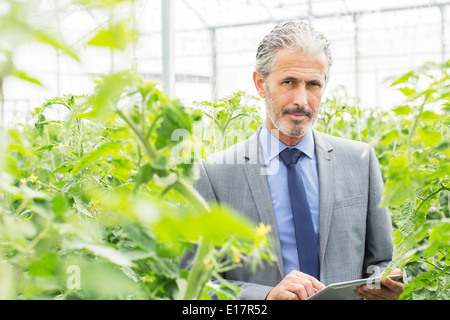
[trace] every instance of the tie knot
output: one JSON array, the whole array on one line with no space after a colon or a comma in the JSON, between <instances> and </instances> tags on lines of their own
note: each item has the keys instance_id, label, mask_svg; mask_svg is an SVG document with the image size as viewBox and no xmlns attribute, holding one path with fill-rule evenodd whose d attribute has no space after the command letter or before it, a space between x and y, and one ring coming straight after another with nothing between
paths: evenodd
<instances>
[{"instance_id":1,"label":"tie knot","mask_svg":"<svg viewBox=\"0 0 450 320\"><path fill-rule=\"evenodd\" d=\"M287 166L291 164L296 164L303 153L303 152L295 148L285 148L279 155L280 157L285 164Z\"/></svg>"}]
</instances>

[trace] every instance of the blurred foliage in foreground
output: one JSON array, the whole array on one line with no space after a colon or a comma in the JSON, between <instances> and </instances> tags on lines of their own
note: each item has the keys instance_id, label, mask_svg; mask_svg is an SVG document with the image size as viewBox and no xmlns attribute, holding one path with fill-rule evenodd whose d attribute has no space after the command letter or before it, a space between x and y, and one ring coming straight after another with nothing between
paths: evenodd
<instances>
[{"instance_id":1,"label":"blurred foliage in foreground","mask_svg":"<svg viewBox=\"0 0 450 320\"><path fill-rule=\"evenodd\" d=\"M160 91L154 83L144 81L134 69L95 76L96 90L80 96L68 95L47 100L35 110L36 122L34 127L19 125L11 129L0 128L0 299L209 299L209 291L215 292L220 299L235 299L239 289L220 278L221 271L239 267L254 269L263 266L263 260L272 261L267 227L254 225L225 207L212 207L191 187L197 178L196 165L199 159L193 136L195 125L202 116L199 111L189 109ZM4 5L0 14L1 37L0 90L6 77L13 77L42 86L40 80L15 67L15 52L31 41L47 45L77 61L82 61L81 55L65 42L61 30L51 32L31 21L39 12L40 1L1 1ZM133 8L135 1L122 0L92 1L65 1L68 9L101 11L109 19L83 38L81 46L95 46L111 52L124 51L136 43L138 35L132 22L123 15L124 7ZM179 262L183 250L190 247L197 251L191 271L180 269ZM54 120L48 115L55 107L66 110L66 118Z\"/></svg>"},{"instance_id":2,"label":"blurred foliage in foreground","mask_svg":"<svg viewBox=\"0 0 450 320\"><path fill-rule=\"evenodd\" d=\"M65 299L187 299L208 298L207 290L215 291L219 298L235 298L238 289L220 278L220 271L244 265L254 270L262 265L263 258L272 258L268 248L268 235L264 226L255 226L224 207L210 207L192 187L196 177L196 158L192 133L194 122L199 120L199 114L168 98L151 83L145 83L132 73L110 74L101 81L93 95L79 97L69 96L49 100L35 110L37 121L34 127L18 126L9 130L2 144L3 164L1 182L2 191L0 212L1 298L12 299L58 298ZM198 245L198 255L191 272L179 268L179 260L184 247ZM54 108L64 108L69 111L65 120L47 120L45 113ZM123 96L112 97L102 94L113 82L115 87L122 86ZM211 278L218 279L218 283L210 283Z\"/></svg>"}]
</instances>

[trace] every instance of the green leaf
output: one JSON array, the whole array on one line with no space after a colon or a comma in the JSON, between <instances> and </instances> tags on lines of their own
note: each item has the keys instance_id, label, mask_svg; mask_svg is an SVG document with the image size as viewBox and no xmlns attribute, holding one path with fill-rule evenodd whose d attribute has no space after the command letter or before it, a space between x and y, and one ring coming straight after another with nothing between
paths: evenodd
<instances>
[{"instance_id":1,"label":"green leaf","mask_svg":"<svg viewBox=\"0 0 450 320\"><path fill-rule=\"evenodd\" d=\"M225 206L212 206L211 211L202 213L187 211L181 212L168 209L161 209L158 214L158 218L153 217L152 226L160 239L176 244L181 240L188 241L197 241L201 238L211 242L215 245L219 246L231 237L245 241L252 242L255 236L253 223L241 215L236 213Z\"/></svg>"},{"instance_id":2,"label":"green leaf","mask_svg":"<svg viewBox=\"0 0 450 320\"><path fill-rule=\"evenodd\" d=\"M131 28L129 23L125 21L120 21L119 23L112 25L107 29L103 29L99 30L95 36L88 42L89 45L94 46L107 47L118 50L123 51L131 44L135 43L137 40L137 35L136 31Z\"/></svg>"},{"instance_id":3,"label":"green leaf","mask_svg":"<svg viewBox=\"0 0 450 320\"><path fill-rule=\"evenodd\" d=\"M170 103L161 107L161 112L163 112L162 119L156 130L157 138L156 136L155 146L158 150L164 147L172 147L185 139L190 138L190 134L192 133L193 123L193 116L187 112L186 108L175 101L174 103Z\"/></svg>"},{"instance_id":4,"label":"green leaf","mask_svg":"<svg viewBox=\"0 0 450 320\"><path fill-rule=\"evenodd\" d=\"M53 144L47 144L40 147L34 150L37 151L50 151L57 145L52 143ZM42 136L41 133L40 136Z\"/></svg>"},{"instance_id":5,"label":"green leaf","mask_svg":"<svg viewBox=\"0 0 450 320\"><path fill-rule=\"evenodd\" d=\"M79 268L80 279L81 281L79 290L73 291L81 296L75 296L75 298L89 300L124 300L128 299L137 292L133 289L136 284L123 272L128 269L126 267L122 267L99 259L91 260L72 259L68 261L68 265L75 266Z\"/></svg>"},{"instance_id":6,"label":"green leaf","mask_svg":"<svg viewBox=\"0 0 450 320\"><path fill-rule=\"evenodd\" d=\"M152 166L148 163L140 167L139 171L135 179L135 186L133 190L134 194L136 192L141 184L145 184L149 182L152 178L155 171L154 170Z\"/></svg>"},{"instance_id":7,"label":"green leaf","mask_svg":"<svg viewBox=\"0 0 450 320\"><path fill-rule=\"evenodd\" d=\"M167 176L170 172L168 170L168 158L162 154L155 159L151 159L150 163L149 163L154 170L154 174L155 172L158 176L163 177Z\"/></svg>"},{"instance_id":8,"label":"green leaf","mask_svg":"<svg viewBox=\"0 0 450 320\"><path fill-rule=\"evenodd\" d=\"M44 124L43 124L46 120L45 116L42 113L38 115L38 120L35 124L35 128L37 129L38 133L41 137L43 136L44 128Z\"/></svg>"},{"instance_id":9,"label":"green leaf","mask_svg":"<svg viewBox=\"0 0 450 320\"><path fill-rule=\"evenodd\" d=\"M395 107L392 109L395 114L398 115L408 115L412 112L412 108L406 105L402 106L399 106Z\"/></svg>"},{"instance_id":10,"label":"green leaf","mask_svg":"<svg viewBox=\"0 0 450 320\"><path fill-rule=\"evenodd\" d=\"M406 87L404 88L397 89L401 92L407 97L409 97L416 93L416 90L415 89L411 89L411 88Z\"/></svg>"},{"instance_id":11,"label":"green leaf","mask_svg":"<svg viewBox=\"0 0 450 320\"><path fill-rule=\"evenodd\" d=\"M60 50L64 53L79 61L79 59L75 51L66 43L61 39L59 39L53 35L35 27L35 23L28 22L30 13L36 7L30 3L32 2L14 1L8 1L9 12L5 15L2 11L2 16L0 16L0 27L2 31L2 37L6 38L7 48L10 44L16 46L21 44L25 44L31 42L38 42L50 45L54 48Z\"/></svg>"},{"instance_id":12,"label":"green leaf","mask_svg":"<svg viewBox=\"0 0 450 320\"><path fill-rule=\"evenodd\" d=\"M440 152L444 152L448 150L450 150L450 142L446 141L443 142L437 146L435 147L436 151Z\"/></svg>"},{"instance_id":13,"label":"green leaf","mask_svg":"<svg viewBox=\"0 0 450 320\"><path fill-rule=\"evenodd\" d=\"M39 86L43 86L41 82L36 78L34 78L30 76L24 71L19 70L15 68L12 68L11 71L11 75L19 79L35 84Z\"/></svg>"},{"instance_id":14,"label":"green leaf","mask_svg":"<svg viewBox=\"0 0 450 320\"><path fill-rule=\"evenodd\" d=\"M98 147L98 148L82 157L76 164L72 170L72 174L76 174L89 165L98 160L103 156L112 155L119 155L119 150L121 150L124 145L120 142L108 142Z\"/></svg>"},{"instance_id":15,"label":"green leaf","mask_svg":"<svg viewBox=\"0 0 450 320\"><path fill-rule=\"evenodd\" d=\"M103 258L107 260L116 265L123 267L131 267L135 264L123 253L111 247L104 245L91 244L87 243L77 242L64 242L64 248L68 250L78 250L85 249L91 252L95 255Z\"/></svg>"},{"instance_id":16,"label":"green leaf","mask_svg":"<svg viewBox=\"0 0 450 320\"><path fill-rule=\"evenodd\" d=\"M420 119L426 121L433 121L438 120L442 118L442 115L440 115L432 111L427 110L421 113Z\"/></svg>"},{"instance_id":17,"label":"green leaf","mask_svg":"<svg viewBox=\"0 0 450 320\"><path fill-rule=\"evenodd\" d=\"M57 39L57 38L42 31L38 30L37 30L32 33L37 41L47 44L55 48L60 50L74 59L79 62L80 60L76 52L66 43L61 39Z\"/></svg>"},{"instance_id":18,"label":"green leaf","mask_svg":"<svg viewBox=\"0 0 450 320\"><path fill-rule=\"evenodd\" d=\"M405 156L401 155L393 158L390 162L386 172L387 178L385 189L380 206L382 207L390 205L399 204L403 203L405 200L414 198L416 188L420 185L421 177L418 177L415 171L410 168L409 162Z\"/></svg>"},{"instance_id":19,"label":"green leaf","mask_svg":"<svg viewBox=\"0 0 450 320\"><path fill-rule=\"evenodd\" d=\"M239 299L237 295L238 292L241 291L241 288L231 283L227 283L219 284L211 282L207 284L207 288L212 291L216 293L219 300L237 300Z\"/></svg>"},{"instance_id":20,"label":"green leaf","mask_svg":"<svg viewBox=\"0 0 450 320\"><path fill-rule=\"evenodd\" d=\"M28 273L30 276L47 277L54 277L54 272L58 264L58 257L56 253L50 252L36 260L31 263L28 268Z\"/></svg>"},{"instance_id":21,"label":"green leaf","mask_svg":"<svg viewBox=\"0 0 450 320\"><path fill-rule=\"evenodd\" d=\"M113 159L112 163L113 165L113 169L111 172L112 175L123 181L128 181L130 174L131 171L134 170L134 163L131 161L127 159Z\"/></svg>"},{"instance_id":22,"label":"green leaf","mask_svg":"<svg viewBox=\"0 0 450 320\"><path fill-rule=\"evenodd\" d=\"M49 174L52 175L53 175L57 173L63 173L70 172L74 167L74 165L69 163L64 163L64 164L57 168Z\"/></svg>"},{"instance_id":23,"label":"green leaf","mask_svg":"<svg viewBox=\"0 0 450 320\"><path fill-rule=\"evenodd\" d=\"M450 220L443 220L438 223L432 227L428 243L428 248L426 252L426 256L432 256L438 253L439 248L444 244L450 244Z\"/></svg>"},{"instance_id":24,"label":"green leaf","mask_svg":"<svg viewBox=\"0 0 450 320\"><path fill-rule=\"evenodd\" d=\"M149 264L149 269L153 271L151 272L166 279L167 278L175 280L179 275L179 270L178 266L174 263L172 259L166 259L161 257L155 256L148 262Z\"/></svg>"},{"instance_id":25,"label":"green leaf","mask_svg":"<svg viewBox=\"0 0 450 320\"><path fill-rule=\"evenodd\" d=\"M99 82L95 88L95 93L89 97L88 101L93 105L93 111L88 115L95 117L106 118L115 112L114 107L120 99L122 95L126 90L127 88L132 87L136 79L136 75L130 71L121 71L113 74L102 76Z\"/></svg>"},{"instance_id":26,"label":"green leaf","mask_svg":"<svg viewBox=\"0 0 450 320\"><path fill-rule=\"evenodd\" d=\"M396 129L391 131L390 131L382 137L381 143L384 147L385 146L392 142L396 139L400 138L400 136L397 130Z\"/></svg>"},{"instance_id":27,"label":"green leaf","mask_svg":"<svg viewBox=\"0 0 450 320\"><path fill-rule=\"evenodd\" d=\"M123 227L124 232L128 235L129 239L133 241L143 250L154 253L156 252L156 242L155 240L142 225L135 223L131 223L129 224L125 224Z\"/></svg>"},{"instance_id":28,"label":"green leaf","mask_svg":"<svg viewBox=\"0 0 450 320\"><path fill-rule=\"evenodd\" d=\"M390 84L390 86L394 86L398 84L402 84L407 82L412 78L416 79L417 77L414 71L410 71L405 74Z\"/></svg>"},{"instance_id":29,"label":"green leaf","mask_svg":"<svg viewBox=\"0 0 450 320\"><path fill-rule=\"evenodd\" d=\"M427 128L419 128L418 133L418 134L421 139L423 144L428 147L433 147L438 144L442 142L443 138L441 133L431 129Z\"/></svg>"},{"instance_id":30,"label":"green leaf","mask_svg":"<svg viewBox=\"0 0 450 320\"><path fill-rule=\"evenodd\" d=\"M401 204L407 199L414 197L415 191L415 187L412 185L412 181L410 172L406 172L407 174L403 180L391 179L386 182L385 192L382 198L381 202L380 207L383 207L391 205Z\"/></svg>"},{"instance_id":31,"label":"green leaf","mask_svg":"<svg viewBox=\"0 0 450 320\"><path fill-rule=\"evenodd\" d=\"M65 214L68 208L67 198L64 196L60 194L59 194L52 199L53 210L56 214L61 215L61 216Z\"/></svg>"},{"instance_id":32,"label":"green leaf","mask_svg":"<svg viewBox=\"0 0 450 320\"><path fill-rule=\"evenodd\" d=\"M79 186L74 186L74 189L76 189L76 194L75 192L71 192L70 195L71 195L74 202L76 211L77 213L81 213L84 215L92 218L94 216L93 215L88 209L88 208L87 204L83 201L83 197L80 195L79 194L79 188L76 188ZM64 190L63 188L62 192Z\"/></svg>"}]
</instances>

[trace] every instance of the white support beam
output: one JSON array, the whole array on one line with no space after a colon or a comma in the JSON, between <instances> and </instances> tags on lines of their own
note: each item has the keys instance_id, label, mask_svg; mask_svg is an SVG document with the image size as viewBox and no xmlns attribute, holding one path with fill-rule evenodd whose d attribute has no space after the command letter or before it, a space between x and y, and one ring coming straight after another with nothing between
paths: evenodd
<instances>
[{"instance_id":1,"label":"white support beam","mask_svg":"<svg viewBox=\"0 0 450 320\"><path fill-rule=\"evenodd\" d=\"M217 56L217 47L216 30L211 28L210 32L211 52L211 74L210 78L211 82L211 100L216 103L218 87L216 86L218 85L217 81L218 77Z\"/></svg>"},{"instance_id":2,"label":"white support beam","mask_svg":"<svg viewBox=\"0 0 450 320\"><path fill-rule=\"evenodd\" d=\"M353 14L354 30L354 56L355 54L354 61L354 70L355 92L355 96L359 102L360 96L360 61L359 42L359 26L358 21L359 15L357 14Z\"/></svg>"},{"instance_id":3,"label":"white support beam","mask_svg":"<svg viewBox=\"0 0 450 320\"><path fill-rule=\"evenodd\" d=\"M163 91L171 97L175 96L174 95L175 80L174 63L174 6L173 4L174 0L161 0L162 14L162 45L163 75Z\"/></svg>"},{"instance_id":4,"label":"white support beam","mask_svg":"<svg viewBox=\"0 0 450 320\"><path fill-rule=\"evenodd\" d=\"M440 6L439 9L440 9L441 35L441 58L442 62L447 62L445 61L449 58L446 57L446 52L447 40L445 34L446 36L446 22L447 24L445 13L444 11L446 10L445 7Z\"/></svg>"}]
</instances>

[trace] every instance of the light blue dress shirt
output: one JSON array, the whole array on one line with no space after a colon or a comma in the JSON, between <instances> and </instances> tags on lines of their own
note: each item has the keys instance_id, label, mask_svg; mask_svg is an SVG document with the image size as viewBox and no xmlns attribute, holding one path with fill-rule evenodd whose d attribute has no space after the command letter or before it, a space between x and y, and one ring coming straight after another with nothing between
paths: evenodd
<instances>
[{"instance_id":1,"label":"light blue dress shirt","mask_svg":"<svg viewBox=\"0 0 450 320\"><path fill-rule=\"evenodd\" d=\"M294 225L288 187L287 176L287 168L281 159L279 159L279 153L288 147L269 132L264 122L260 134L260 141L262 149L263 158L265 166L279 235L284 266L285 275L294 270L299 270L299 265ZM304 182L308 200L310 206L315 234L318 242L319 224L319 184L314 139L311 129L308 133L294 148L301 150L304 154L299 160L296 165L296 169L302 176Z\"/></svg>"}]
</instances>

